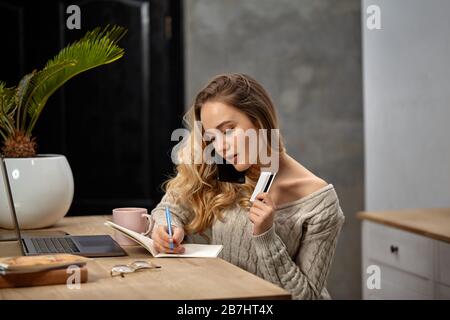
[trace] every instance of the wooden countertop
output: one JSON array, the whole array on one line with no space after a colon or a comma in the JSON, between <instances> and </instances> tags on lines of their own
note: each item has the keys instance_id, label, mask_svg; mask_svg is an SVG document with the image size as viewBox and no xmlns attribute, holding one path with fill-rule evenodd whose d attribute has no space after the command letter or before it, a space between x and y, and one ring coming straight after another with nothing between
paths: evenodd
<instances>
[{"instance_id":1,"label":"wooden countertop","mask_svg":"<svg viewBox=\"0 0 450 320\"><path fill-rule=\"evenodd\" d=\"M368 220L418 234L431 238L443 241L450 243L450 208L431 208L429 209L409 209L389 211L382 211L374 212L362 211L357 213L357 217L362 220Z\"/></svg>"}]
</instances>

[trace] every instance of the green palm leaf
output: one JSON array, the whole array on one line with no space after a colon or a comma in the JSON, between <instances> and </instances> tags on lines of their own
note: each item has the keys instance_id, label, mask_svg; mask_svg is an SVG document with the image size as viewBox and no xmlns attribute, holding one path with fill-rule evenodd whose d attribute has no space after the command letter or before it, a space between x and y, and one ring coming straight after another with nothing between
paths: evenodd
<instances>
[{"instance_id":1,"label":"green palm leaf","mask_svg":"<svg viewBox=\"0 0 450 320\"><path fill-rule=\"evenodd\" d=\"M34 77L36 77L37 72L35 69L33 72L24 76L20 81L16 89L15 101L17 109L16 122L15 124L17 129L20 127L20 114L23 109L26 108L25 102L29 96L29 94L34 86L32 81ZM24 116L26 116L26 112L23 112Z\"/></svg>"},{"instance_id":2,"label":"green palm leaf","mask_svg":"<svg viewBox=\"0 0 450 320\"><path fill-rule=\"evenodd\" d=\"M14 113L15 107L14 99L15 95L15 87L9 88L6 87L6 83L0 81L0 114L9 114Z\"/></svg>"},{"instance_id":3,"label":"green palm leaf","mask_svg":"<svg viewBox=\"0 0 450 320\"><path fill-rule=\"evenodd\" d=\"M7 88L5 82L0 82L0 134L5 140L7 135L14 131L14 115L16 111L17 107L15 103L15 88Z\"/></svg>"},{"instance_id":4,"label":"green palm leaf","mask_svg":"<svg viewBox=\"0 0 450 320\"><path fill-rule=\"evenodd\" d=\"M63 61L47 67L37 73L35 71L32 73L23 77L18 86L16 97L16 102L18 107L16 127L23 131L24 131L26 126L26 118L27 112L32 116L36 111L35 107L37 103L33 103L33 99L35 99L35 93L42 87L46 85L48 80L57 75L61 71L68 67L75 66L77 62L74 60L69 60L67 61ZM22 118L19 117L22 112ZM44 105L46 103L41 101Z\"/></svg>"},{"instance_id":5,"label":"green palm leaf","mask_svg":"<svg viewBox=\"0 0 450 320\"><path fill-rule=\"evenodd\" d=\"M31 133L50 96L67 81L78 74L93 68L116 61L124 55L124 50L117 45L118 41L125 35L126 29L121 27L109 25L103 28L98 28L86 33L84 37L62 49L54 58L50 60L42 70L32 72L24 76L16 87L7 88L5 82L0 82L0 134L4 141L2 152L13 157L34 155L36 146Z\"/></svg>"},{"instance_id":6,"label":"green palm leaf","mask_svg":"<svg viewBox=\"0 0 450 320\"><path fill-rule=\"evenodd\" d=\"M126 29L116 26L102 28L97 28L89 32L80 40L71 44L63 49L51 60L47 64L43 70L40 72L31 80L36 83L26 100L27 110L30 120L29 124L26 129L26 133L30 135L49 97L66 82L77 74L102 65L110 63L120 58L124 55L124 49L117 46L117 42L125 35ZM65 63L71 64L60 68Z\"/></svg>"}]
</instances>

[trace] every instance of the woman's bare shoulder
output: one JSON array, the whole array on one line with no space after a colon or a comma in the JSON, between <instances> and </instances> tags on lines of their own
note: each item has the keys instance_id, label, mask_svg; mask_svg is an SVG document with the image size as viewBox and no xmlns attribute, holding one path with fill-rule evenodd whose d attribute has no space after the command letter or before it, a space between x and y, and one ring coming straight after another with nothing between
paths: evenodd
<instances>
[{"instance_id":1,"label":"woman's bare shoulder","mask_svg":"<svg viewBox=\"0 0 450 320\"><path fill-rule=\"evenodd\" d=\"M300 179L300 181L298 181L298 190L300 197L305 197L327 186L328 184L329 183L319 177L315 176L314 176L303 179Z\"/></svg>"},{"instance_id":2,"label":"woman's bare shoulder","mask_svg":"<svg viewBox=\"0 0 450 320\"><path fill-rule=\"evenodd\" d=\"M312 175L307 177L292 177L283 181L279 181L277 185L276 191L274 193L275 203L280 205L298 200L307 196L323 188L329 184L326 181L316 176Z\"/></svg>"}]
</instances>

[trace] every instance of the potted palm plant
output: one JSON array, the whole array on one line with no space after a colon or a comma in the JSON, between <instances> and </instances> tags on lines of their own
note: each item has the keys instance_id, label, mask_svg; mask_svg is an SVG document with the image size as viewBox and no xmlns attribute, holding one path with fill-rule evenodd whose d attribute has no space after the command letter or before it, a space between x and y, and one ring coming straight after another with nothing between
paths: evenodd
<instances>
[{"instance_id":1,"label":"potted palm plant","mask_svg":"<svg viewBox=\"0 0 450 320\"><path fill-rule=\"evenodd\" d=\"M22 78L17 86L8 88L4 82L0 82L0 152L6 160L8 175L13 195L16 210L20 226L25 229L43 228L52 225L65 216L72 202L74 187L72 172L65 155L37 154L37 146L36 139L33 135L33 130L48 100L57 89L70 79L78 74L105 64L113 62L121 58L124 54L124 50L116 44L125 34L127 29L117 26L107 26L87 32L84 37L62 49L53 59L49 60L42 70L35 70ZM0 227L9 229L13 227L3 182L0 182Z\"/></svg>"}]
</instances>

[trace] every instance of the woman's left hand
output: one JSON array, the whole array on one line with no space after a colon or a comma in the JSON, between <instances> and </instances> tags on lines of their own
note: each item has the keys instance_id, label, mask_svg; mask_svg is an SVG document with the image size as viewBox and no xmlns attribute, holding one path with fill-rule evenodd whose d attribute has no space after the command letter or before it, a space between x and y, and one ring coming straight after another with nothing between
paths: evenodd
<instances>
[{"instance_id":1,"label":"woman's left hand","mask_svg":"<svg viewBox=\"0 0 450 320\"><path fill-rule=\"evenodd\" d=\"M273 202L269 193L265 192L266 193L259 193L254 201L252 206L249 211L249 218L252 222L254 224L253 229L253 235L259 235L265 232L271 228L273 224L274 218L275 209L276 207Z\"/></svg>"}]
</instances>

